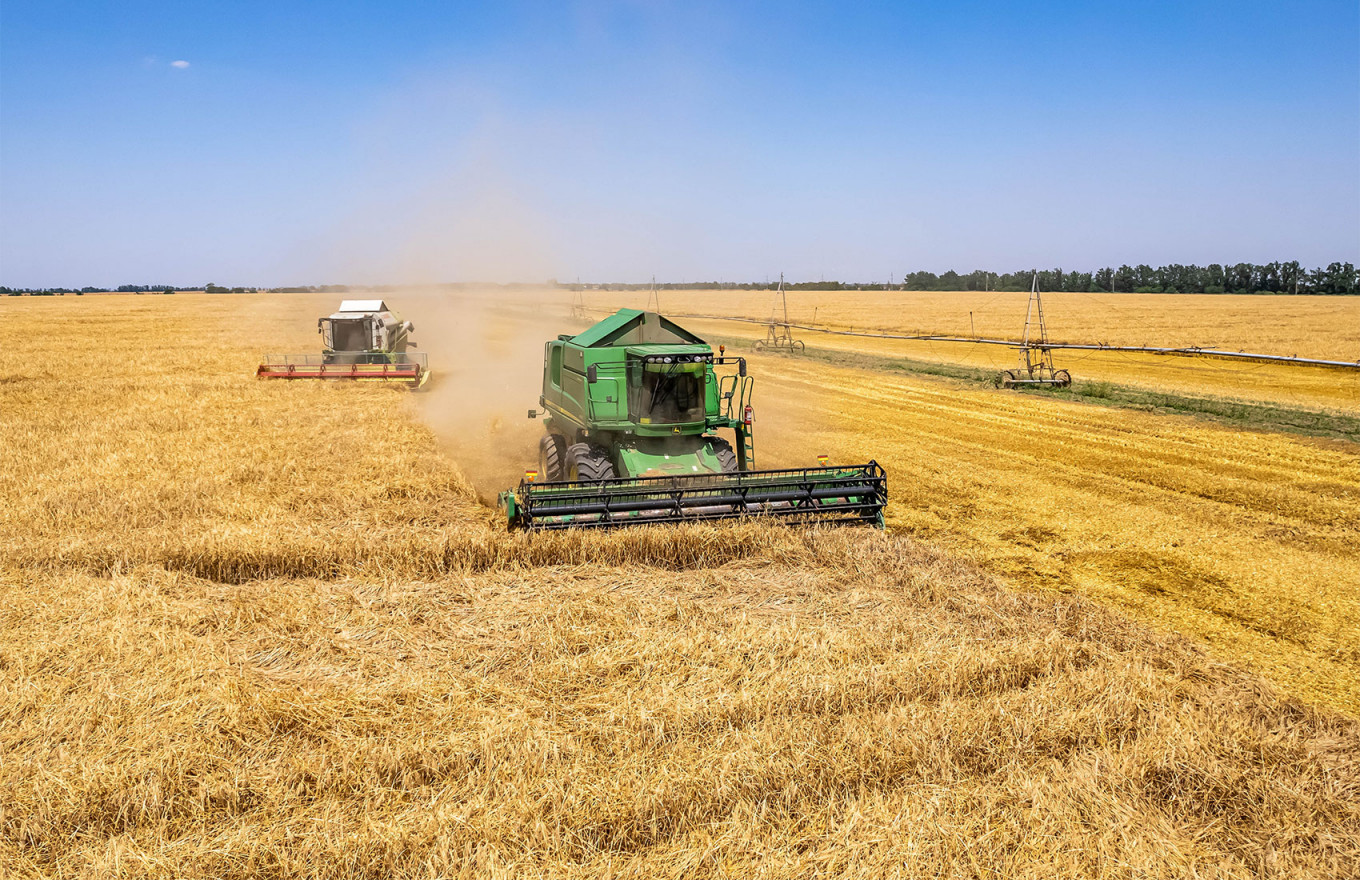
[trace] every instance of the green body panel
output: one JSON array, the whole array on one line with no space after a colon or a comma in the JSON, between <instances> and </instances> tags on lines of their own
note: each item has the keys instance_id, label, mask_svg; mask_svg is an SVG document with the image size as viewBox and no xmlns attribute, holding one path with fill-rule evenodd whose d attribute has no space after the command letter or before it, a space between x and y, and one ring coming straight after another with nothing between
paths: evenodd
<instances>
[{"instance_id":1,"label":"green body panel","mask_svg":"<svg viewBox=\"0 0 1360 880\"><path fill-rule=\"evenodd\" d=\"M615 466L618 477L671 476L723 473L722 465L713 450L708 438L698 435L682 435L677 437L639 438L621 444L615 448Z\"/></svg>"},{"instance_id":2,"label":"green body panel","mask_svg":"<svg viewBox=\"0 0 1360 880\"><path fill-rule=\"evenodd\" d=\"M548 414L546 428L571 443L586 442L607 448L619 474L721 472L721 467L705 435L717 430L741 431L745 425L731 412L725 410L720 377L714 372L712 348L697 336L655 313L623 309L575 337L561 337L546 344L541 402ZM689 438L677 447L673 441Z\"/></svg>"},{"instance_id":3,"label":"green body panel","mask_svg":"<svg viewBox=\"0 0 1360 880\"><path fill-rule=\"evenodd\" d=\"M654 344L693 344L708 348L703 339L658 314L631 309L621 309L614 314L604 319L571 339L572 343L580 348L607 347Z\"/></svg>"}]
</instances>

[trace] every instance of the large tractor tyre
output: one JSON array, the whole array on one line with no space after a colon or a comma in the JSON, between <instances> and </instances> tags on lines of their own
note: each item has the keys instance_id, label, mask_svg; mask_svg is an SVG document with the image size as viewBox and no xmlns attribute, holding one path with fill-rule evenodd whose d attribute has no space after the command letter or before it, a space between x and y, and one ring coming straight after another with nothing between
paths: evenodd
<instances>
[{"instance_id":1,"label":"large tractor tyre","mask_svg":"<svg viewBox=\"0 0 1360 880\"><path fill-rule=\"evenodd\" d=\"M736 454L731 444L725 439L717 437L709 437L709 441L711 449L721 465L723 473L735 473L738 469L738 463Z\"/></svg>"},{"instance_id":2,"label":"large tractor tyre","mask_svg":"<svg viewBox=\"0 0 1360 880\"><path fill-rule=\"evenodd\" d=\"M568 479L576 481L586 481L591 482L614 479L616 475L613 465L605 449L585 443L576 443L567 448Z\"/></svg>"},{"instance_id":3,"label":"large tractor tyre","mask_svg":"<svg viewBox=\"0 0 1360 880\"><path fill-rule=\"evenodd\" d=\"M561 481L566 478L565 464L566 450L565 439L560 435L548 433L542 437L540 443L540 471L541 479L548 482Z\"/></svg>"}]
</instances>

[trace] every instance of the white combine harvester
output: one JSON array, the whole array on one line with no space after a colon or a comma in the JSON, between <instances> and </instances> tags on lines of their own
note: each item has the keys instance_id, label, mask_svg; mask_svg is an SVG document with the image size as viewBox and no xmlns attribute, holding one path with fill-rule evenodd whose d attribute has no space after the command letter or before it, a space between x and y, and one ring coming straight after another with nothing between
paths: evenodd
<instances>
[{"instance_id":1,"label":"white combine harvester","mask_svg":"<svg viewBox=\"0 0 1360 880\"><path fill-rule=\"evenodd\" d=\"M318 320L318 330L323 340L323 352L318 355L266 355L265 360L257 369L257 378L300 379L318 379L399 383L413 387L423 386L429 377L426 354L407 351L416 345L409 338L414 329L411 323L400 320L382 300L345 300L334 314Z\"/></svg>"}]
</instances>

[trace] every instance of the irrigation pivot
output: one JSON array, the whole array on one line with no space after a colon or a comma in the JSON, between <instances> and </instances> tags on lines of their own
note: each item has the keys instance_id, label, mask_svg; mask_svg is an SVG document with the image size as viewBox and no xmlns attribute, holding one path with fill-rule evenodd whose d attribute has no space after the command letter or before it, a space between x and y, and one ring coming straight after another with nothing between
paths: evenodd
<instances>
[{"instance_id":1,"label":"irrigation pivot","mask_svg":"<svg viewBox=\"0 0 1360 880\"><path fill-rule=\"evenodd\" d=\"M570 308L570 317L574 320L587 320L588 316L581 287L577 286L574 290L573 297Z\"/></svg>"},{"instance_id":2,"label":"irrigation pivot","mask_svg":"<svg viewBox=\"0 0 1360 880\"><path fill-rule=\"evenodd\" d=\"M767 336L762 340L757 340L754 345L755 350L771 349L801 352L805 350L804 341L793 338L788 315L787 300L784 285L784 275L781 273L775 299L767 329ZM782 321L775 319L782 308Z\"/></svg>"},{"instance_id":3,"label":"irrigation pivot","mask_svg":"<svg viewBox=\"0 0 1360 880\"><path fill-rule=\"evenodd\" d=\"M1071 374L1066 370L1055 370L1052 355L1052 349L1048 336L1041 295L1037 285L1037 273L1035 273L1029 299L1023 336L1019 351L1019 369L1000 372L995 379L997 387L1038 386L1065 388L1071 385ZM1031 338L1037 322L1037 339Z\"/></svg>"}]
</instances>

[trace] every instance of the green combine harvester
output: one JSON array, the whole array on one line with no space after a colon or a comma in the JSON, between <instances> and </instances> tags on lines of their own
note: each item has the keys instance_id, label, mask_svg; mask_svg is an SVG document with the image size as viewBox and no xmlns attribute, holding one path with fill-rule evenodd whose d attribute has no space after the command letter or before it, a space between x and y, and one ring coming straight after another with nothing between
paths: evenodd
<instances>
[{"instance_id":1,"label":"green combine harvester","mask_svg":"<svg viewBox=\"0 0 1360 880\"><path fill-rule=\"evenodd\" d=\"M874 461L863 465L819 467L755 471L751 383L744 358L715 354L707 342L657 313L623 309L578 335L563 335L546 345L541 406L546 416L538 470L529 472L517 488L501 493L499 501L511 529L551 529L715 520L766 514L800 521L882 526L887 496L885 471ZM716 432L732 430L731 441Z\"/></svg>"}]
</instances>

